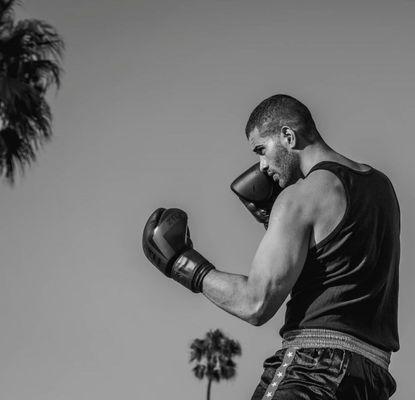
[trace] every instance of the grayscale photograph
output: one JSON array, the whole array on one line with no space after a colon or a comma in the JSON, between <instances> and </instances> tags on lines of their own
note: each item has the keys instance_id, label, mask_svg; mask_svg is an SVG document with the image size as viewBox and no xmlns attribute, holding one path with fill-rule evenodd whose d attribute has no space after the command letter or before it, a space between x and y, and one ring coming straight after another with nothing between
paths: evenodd
<instances>
[{"instance_id":1,"label":"grayscale photograph","mask_svg":"<svg viewBox=\"0 0 415 400\"><path fill-rule=\"evenodd\" d=\"M0 400L410 400L415 398L411 360L415 358L413 239L415 235L415 157L411 154L415 141L411 119L415 112L415 0L256 0L73 0L0 0Z\"/></svg>"}]
</instances>

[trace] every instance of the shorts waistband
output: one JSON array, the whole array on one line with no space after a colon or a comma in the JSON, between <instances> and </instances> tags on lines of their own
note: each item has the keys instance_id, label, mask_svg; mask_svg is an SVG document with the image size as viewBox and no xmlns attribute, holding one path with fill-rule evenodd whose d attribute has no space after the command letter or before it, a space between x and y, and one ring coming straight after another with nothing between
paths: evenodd
<instances>
[{"instance_id":1,"label":"shorts waistband","mask_svg":"<svg viewBox=\"0 0 415 400\"><path fill-rule=\"evenodd\" d=\"M282 345L283 348L293 347L302 348L320 348L324 347L331 348L336 348L351 351L367 358L387 371L390 363L391 352L384 351L353 336L339 331L323 329L299 329L286 332L283 336Z\"/></svg>"}]
</instances>

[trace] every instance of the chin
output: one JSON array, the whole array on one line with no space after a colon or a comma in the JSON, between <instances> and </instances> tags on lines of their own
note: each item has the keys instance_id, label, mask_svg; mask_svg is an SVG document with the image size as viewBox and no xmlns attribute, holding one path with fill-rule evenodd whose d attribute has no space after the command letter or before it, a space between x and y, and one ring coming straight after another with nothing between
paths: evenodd
<instances>
[{"instance_id":1,"label":"chin","mask_svg":"<svg viewBox=\"0 0 415 400\"><path fill-rule=\"evenodd\" d=\"M277 182L276 182L282 189L287 187L295 183L295 181L290 180L283 178L278 178Z\"/></svg>"},{"instance_id":2,"label":"chin","mask_svg":"<svg viewBox=\"0 0 415 400\"><path fill-rule=\"evenodd\" d=\"M284 180L280 178L279 177L275 183L281 188L285 188L287 185L287 184L286 180Z\"/></svg>"}]
</instances>

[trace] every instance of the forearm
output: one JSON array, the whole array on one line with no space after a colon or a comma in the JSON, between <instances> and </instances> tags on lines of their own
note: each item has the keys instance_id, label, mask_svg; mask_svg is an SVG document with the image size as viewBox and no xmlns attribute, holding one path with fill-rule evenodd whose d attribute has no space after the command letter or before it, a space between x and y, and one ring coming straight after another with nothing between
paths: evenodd
<instances>
[{"instance_id":1,"label":"forearm","mask_svg":"<svg viewBox=\"0 0 415 400\"><path fill-rule=\"evenodd\" d=\"M259 325L258 312L261 303L254 297L250 291L249 284L247 276L223 272L216 270L211 270L205 277L203 281L203 293L209 300L222 309L231 314L241 319L254 325Z\"/></svg>"}]
</instances>

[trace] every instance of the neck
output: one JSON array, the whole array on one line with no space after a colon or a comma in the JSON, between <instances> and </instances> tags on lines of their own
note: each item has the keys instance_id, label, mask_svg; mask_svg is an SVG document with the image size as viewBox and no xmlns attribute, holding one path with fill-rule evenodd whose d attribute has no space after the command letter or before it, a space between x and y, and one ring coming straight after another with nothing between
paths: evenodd
<instances>
[{"instance_id":1,"label":"neck","mask_svg":"<svg viewBox=\"0 0 415 400\"><path fill-rule=\"evenodd\" d=\"M318 142L314 143L307 146L301 151L300 158L300 167L302 172L305 177L313 166L320 162L332 160L336 158L336 152L331 148L323 141Z\"/></svg>"}]
</instances>

